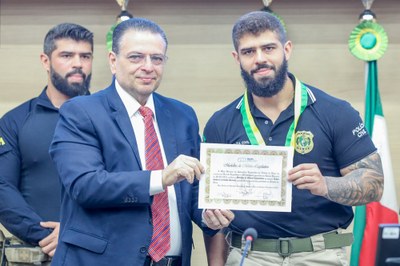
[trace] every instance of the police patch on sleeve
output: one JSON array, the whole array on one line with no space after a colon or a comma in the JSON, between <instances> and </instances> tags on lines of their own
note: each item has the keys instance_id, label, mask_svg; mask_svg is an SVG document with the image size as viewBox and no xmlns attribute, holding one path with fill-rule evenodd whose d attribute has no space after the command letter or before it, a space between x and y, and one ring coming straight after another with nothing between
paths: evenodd
<instances>
[{"instance_id":1,"label":"police patch on sleeve","mask_svg":"<svg viewBox=\"0 0 400 266\"><path fill-rule=\"evenodd\" d=\"M4 138L0 136L0 155L5 153L11 150L12 149L10 145L8 144Z\"/></svg>"},{"instance_id":2,"label":"police patch on sleeve","mask_svg":"<svg viewBox=\"0 0 400 266\"><path fill-rule=\"evenodd\" d=\"M297 131L295 134L295 151L301 154L306 154L312 151L314 147L314 144L313 139L314 135L309 131Z\"/></svg>"},{"instance_id":3,"label":"police patch on sleeve","mask_svg":"<svg viewBox=\"0 0 400 266\"><path fill-rule=\"evenodd\" d=\"M367 131L366 131L364 123L361 123L361 122L352 130L352 134L357 137L360 138L367 134Z\"/></svg>"}]
</instances>

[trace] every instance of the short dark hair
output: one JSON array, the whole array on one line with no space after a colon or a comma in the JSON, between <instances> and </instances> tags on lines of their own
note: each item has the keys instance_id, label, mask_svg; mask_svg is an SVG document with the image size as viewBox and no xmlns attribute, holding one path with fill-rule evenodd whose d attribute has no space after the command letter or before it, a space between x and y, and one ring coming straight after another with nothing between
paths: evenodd
<instances>
[{"instance_id":1,"label":"short dark hair","mask_svg":"<svg viewBox=\"0 0 400 266\"><path fill-rule=\"evenodd\" d=\"M232 32L232 38L235 50L237 51L239 44L239 40L246 34L258 35L266 31L271 31L277 34L279 39L282 44L286 43L287 39L286 31L280 20L273 14L269 12L263 11L254 11L244 15L238 19L234 25Z\"/></svg>"},{"instance_id":2,"label":"short dark hair","mask_svg":"<svg viewBox=\"0 0 400 266\"><path fill-rule=\"evenodd\" d=\"M53 51L57 48L56 41L62 39L71 39L75 41L82 41L90 43L93 52L93 33L84 27L77 24L69 23L62 23L55 26L49 30L45 37L44 42L43 52L49 57Z\"/></svg>"},{"instance_id":3,"label":"short dark hair","mask_svg":"<svg viewBox=\"0 0 400 266\"><path fill-rule=\"evenodd\" d=\"M119 53L121 39L125 32L129 30L142 31L147 31L155 34L159 34L163 39L167 49L168 43L167 38L165 33L161 27L154 22L150 20L143 18L139 18L135 17L130 19L123 21L117 25L113 32L112 45L112 50L115 54Z\"/></svg>"}]
</instances>

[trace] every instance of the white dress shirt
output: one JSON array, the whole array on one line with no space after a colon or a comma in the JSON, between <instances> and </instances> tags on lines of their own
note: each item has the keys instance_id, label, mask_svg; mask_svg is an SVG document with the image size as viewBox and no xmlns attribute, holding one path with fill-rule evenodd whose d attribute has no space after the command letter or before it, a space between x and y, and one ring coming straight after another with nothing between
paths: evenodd
<instances>
[{"instance_id":1,"label":"white dress shirt","mask_svg":"<svg viewBox=\"0 0 400 266\"><path fill-rule=\"evenodd\" d=\"M116 79L115 81L115 85L117 92L121 99L128 113L135 135L141 162L143 169L146 170L145 155L145 148L144 123L143 118L139 112L140 104L120 86ZM170 234L171 238L170 249L166 255L171 256L180 256L181 254L182 243L181 239L181 229L174 186L168 186L168 197L170 213ZM154 195L164 191L162 184L162 170L151 171L150 184L150 195ZM145 106L151 109L154 115L153 122L160 146L164 167L168 165L165 154L156 118L156 114L153 99L153 95L151 94Z\"/></svg>"}]
</instances>

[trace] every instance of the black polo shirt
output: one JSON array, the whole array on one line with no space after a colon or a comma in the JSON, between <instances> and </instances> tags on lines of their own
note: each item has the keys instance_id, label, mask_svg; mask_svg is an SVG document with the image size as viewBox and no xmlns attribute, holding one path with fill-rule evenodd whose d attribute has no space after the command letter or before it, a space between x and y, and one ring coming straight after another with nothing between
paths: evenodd
<instances>
[{"instance_id":1,"label":"black polo shirt","mask_svg":"<svg viewBox=\"0 0 400 266\"><path fill-rule=\"evenodd\" d=\"M304 163L316 163L324 176L341 177L340 170L358 161L377 150L367 133L358 112L347 102L333 97L314 87L307 85L308 99L307 106L299 119L296 131L297 141L304 140L295 150L293 166ZM313 195L307 190L300 190L293 186L292 195L292 212L235 211L235 218L231 225L231 229L239 233L250 227L255 228L258 232L259 236L265 238L294 237L306 237L340 228L347 228L353 218L352 207L338 204L320 196ZM230 104L215 113L206 124L204 131L204 140L208 143L222 143L251 145L242 123L240 108L242 96ZM255 106L249 94L249 104L253 118L262 135L266 145L279 146L284 146L288 130L293 121L294 115L294 107L293 103L283 111L274 123L259 110ZM290 75L293 82L295 77Z\"/></svg>"}]
</instances>

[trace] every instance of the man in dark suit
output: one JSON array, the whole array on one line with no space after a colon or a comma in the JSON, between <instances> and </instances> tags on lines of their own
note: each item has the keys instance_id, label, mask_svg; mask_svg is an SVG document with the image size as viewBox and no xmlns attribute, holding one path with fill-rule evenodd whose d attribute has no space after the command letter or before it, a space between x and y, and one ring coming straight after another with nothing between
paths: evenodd
<instances>
[{"instance_id":1,"label":"man in dark suit","mask_svg":"<svg viewBox=\"0 0 400 266\"><path fill-rule=\"evenodd\" d=\"M114 79L110 87L91 96L79 97L64 104L60 111L61 117L57 126L50 152L59 172L62 184L62 206L59 244L52 265L190 265L192 241L192 220L200 226L206 225L215 230L227 226L233 218L233 212L222 210L207 210L202 220L202 211L197 208L198 177L203 173L203 167L198 160L200 138L197 118L192 108L176 100L164 97L154 92L160 84L166 60L167 40L164 31L153 22L146 19L136 18L121 22L113 32L113 47L108 59ZM148 135L150 124L152 128L152 134ZM157 207L162 201L164 206Z\"/></svg>"}]
</instances>

